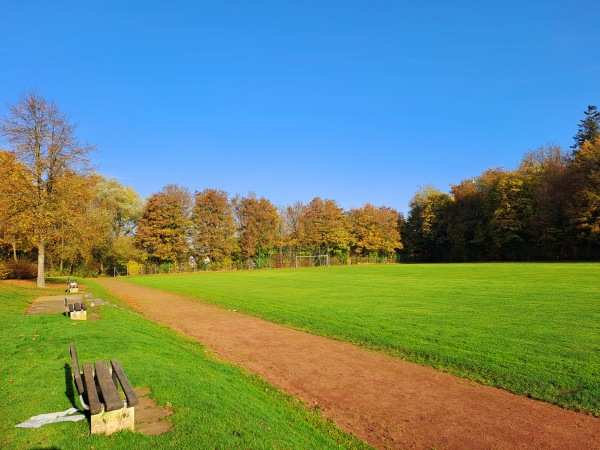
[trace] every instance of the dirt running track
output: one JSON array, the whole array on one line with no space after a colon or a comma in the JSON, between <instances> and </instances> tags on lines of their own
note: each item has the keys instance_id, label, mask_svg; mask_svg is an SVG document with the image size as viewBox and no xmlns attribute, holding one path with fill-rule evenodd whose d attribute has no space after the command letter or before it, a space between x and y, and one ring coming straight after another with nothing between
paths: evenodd
<instances>
[{"instance_id":1,"label":"dirt running track","mask_svg":"<svg viewBox=\"0 0 600 450\"><path fill-rule=\"evenodd\" d=\"M187 298L111 279L101 279L97 281L150 319L167 325L197 339L221 357L258 374L272 384L304 401L310 406L321 406L324 416L330 418L339 426L379 448L462 449L600 449L600 419L574 412L482 385L425 367L339 342L297 331L237 313L202 304Z\"/></svg>"}]
</instances>

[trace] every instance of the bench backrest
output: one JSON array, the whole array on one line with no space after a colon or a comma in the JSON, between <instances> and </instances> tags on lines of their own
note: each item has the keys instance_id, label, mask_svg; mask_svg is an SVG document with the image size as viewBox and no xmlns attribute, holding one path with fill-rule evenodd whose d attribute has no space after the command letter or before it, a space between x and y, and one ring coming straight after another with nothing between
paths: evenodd
<instances>
[{"instance_id":1,"label":"bench backrest","mask_svg":"<svg viewBox=\"0 0 600 450\"><path fill-rule=\"evenodd\" d=\"M70 343L70 352L72 360L73 366L73 376L76 386L79 395L82 395L84 391L84 385L81 376L77 354L74 343Z\"/></svg>"}]
</instances>

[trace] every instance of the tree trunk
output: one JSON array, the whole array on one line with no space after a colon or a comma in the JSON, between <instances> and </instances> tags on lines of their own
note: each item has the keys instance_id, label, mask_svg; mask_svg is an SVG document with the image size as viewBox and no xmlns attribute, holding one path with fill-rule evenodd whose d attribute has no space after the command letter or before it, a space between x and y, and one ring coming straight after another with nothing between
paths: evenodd
<instances>
[{"instance_id":1,"label":"tree trunk","mask_svg":"<svg viewBox=\"0 0 600 450\"><path fill-rule=\"evenodd\" d=\"M17 241L13 240L12 245L13 253L13 257L14 261L17 261L17 249L16 242Z\"/></svg>"},{"instance_id":2,"label":"tree trunk","mask_svg":"<svg viewBox=\"0 0 600 450\"><path fill-rule=\"evenodd\" d=\"M63 221L63 226L61 226L61 244L60 257L59 268L59 272L62 276L63 272L64 264L64 223Z\"/></svg>"},{"instance_id":3,"label":"tree trunk","mask_svg":"<svg viewBox=\"0 0 600 450\"><path fill-rule=\"evenodd\" d=\"M45 246L44 237L40 235L38 246L38 263L37 286L40 288L45 288Z\"/></svg>"}]
</instances>

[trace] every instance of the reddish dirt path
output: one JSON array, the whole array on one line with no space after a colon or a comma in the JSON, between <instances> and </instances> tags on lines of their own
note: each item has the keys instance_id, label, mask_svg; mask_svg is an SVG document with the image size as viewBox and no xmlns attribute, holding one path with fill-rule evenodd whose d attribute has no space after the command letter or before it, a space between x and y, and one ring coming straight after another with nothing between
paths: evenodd
<instances>
[{"instance_id":1,"label":"reddish dirt path","mask_svg":"<svg viewBox=\"0 0 600 450\"><path fill-rule=\"evenodd\" d=\"M436 370L343 343L297 331L237 313L202 304L184 297L110 279L101 279L97 281L150 319L167 325L197 339L221 357L258 374L270 383L303 400L310 406L321 406L324 416L330 418L339 426L379 448L458 449L600 449L600 419L539 402L498 389L480 385Z\"/></svg>"}]
</instances>

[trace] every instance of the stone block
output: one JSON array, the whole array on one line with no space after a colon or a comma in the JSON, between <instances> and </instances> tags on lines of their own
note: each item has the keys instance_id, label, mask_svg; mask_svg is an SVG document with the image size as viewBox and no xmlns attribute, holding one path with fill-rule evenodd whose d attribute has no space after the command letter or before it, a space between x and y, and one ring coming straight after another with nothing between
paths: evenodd
<instances>
[{"instance_id":1,"label":"stone block","mask_svg":"<svg viewBox=\"0 0 600 450\"><path fill-rule=\"evenodd\" d=\"M91 415L91 434L104 434L109 435L115 432L123 430L134 430L134 407L125 407L118 410L99 413L100 414Z\"/></svg>"},{"instance_id":2,"label":"stone block","mask_svg":"<svg viewBox=\"0 0 600 450\"><path fill-rule=\"evenodd\" d=\"M70 315L71 320L87 320L87 311L85 310L82 310L78 311L73 311L69 313Z\"/></svg>"}]
</instances>

